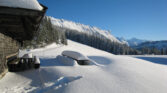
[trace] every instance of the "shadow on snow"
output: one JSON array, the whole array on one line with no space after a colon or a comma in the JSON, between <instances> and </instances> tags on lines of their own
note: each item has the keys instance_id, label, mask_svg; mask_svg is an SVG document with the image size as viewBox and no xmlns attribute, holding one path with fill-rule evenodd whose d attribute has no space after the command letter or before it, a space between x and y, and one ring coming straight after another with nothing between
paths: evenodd
<instances>
[{"instance_id":1,"label":"shadow on snow","mask_svg":"<svg viewBox=\"0 0 167 93\"><path fill-rule=\"evenodd\" d=\"M111 60L105 57L99 56L89 56L87 57L93 60L97 63L103 65L107 65L111 63Z\"/></svg>"}]
</instances>

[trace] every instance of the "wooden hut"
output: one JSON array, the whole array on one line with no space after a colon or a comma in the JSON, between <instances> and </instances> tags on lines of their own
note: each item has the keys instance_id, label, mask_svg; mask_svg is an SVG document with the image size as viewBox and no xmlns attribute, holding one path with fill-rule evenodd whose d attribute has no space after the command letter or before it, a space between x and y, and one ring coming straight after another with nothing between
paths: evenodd
<instances>
[{"instance_id":1,"label":"wooden hut","mask_svg":"<svg viewBox=\"0 0 167 93\"><path fill-rule=\"evenodd\" d=\"M48 8L42 5L40 5L44 8L41 11L37 10L35 10L31 9L14 7L0 6L0 79L4 74L4 73L8 71L7 62L16 58L20 47L22 42L25 40L31 40L33 37L35 32L38 31L39 26L42 19L47 9Z\"/></svg>"}]
</instances>

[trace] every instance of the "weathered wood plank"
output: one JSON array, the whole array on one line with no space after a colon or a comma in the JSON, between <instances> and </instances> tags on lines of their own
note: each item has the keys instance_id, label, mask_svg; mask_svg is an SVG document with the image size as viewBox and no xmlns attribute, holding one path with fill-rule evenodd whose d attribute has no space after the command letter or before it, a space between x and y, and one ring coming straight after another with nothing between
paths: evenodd
<instances>
[{"instance_id":1,"label":"weathered wood plank","mask_svg":"<svg viewBox=\"0 0 167 93\"><path fill-rule=\"evenodd\" d=\"M18 8L6 7L0 6L0 14L8 14L13 15L17 15L21 16L19 15L26 16L37 16L41 15L42 16L43 15L43 11L40 11L28 9Z\"/></svg>"},{"instance_id":2,"label":"weathered wood plank","mask_svg":"<svg viewBox=\"0 0 167 93\"><path fill-rule=\"evenodd\" d=\"M1 77L3 72L7 70L7 65L6 58L9 57L17 55L14 53L18 53L19 47L19 43L15 40L10 37L7 36L1 33L0 34L0 77Z\"/></svg>"}]
</instances>

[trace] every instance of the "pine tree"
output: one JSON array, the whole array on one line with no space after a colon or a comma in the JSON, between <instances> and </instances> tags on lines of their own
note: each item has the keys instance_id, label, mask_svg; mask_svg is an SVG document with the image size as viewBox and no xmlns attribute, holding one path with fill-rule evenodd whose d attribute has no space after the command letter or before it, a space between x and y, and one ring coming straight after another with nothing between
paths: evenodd
<instances>
[{"instance_id":1,"label":"pine tree","mask_svg":"<svg viewBox=\"0 0 167 93\"><path fill-rule=\"evenodd\" d=\"M55 42L58 44L62 42L58 42L61 41L64 43L62 44L67 44L67 42L66 38L65 33L62 33L61 30L58 30L55 28L54 27L52 24L51 19L48 17L44 17L39 27L39 29L35 35L34 39L32 41L26 42L28 41L24 42L24 46L30 46L35 48L42 47L48 44Z\"/></svg>"}]
</instances>

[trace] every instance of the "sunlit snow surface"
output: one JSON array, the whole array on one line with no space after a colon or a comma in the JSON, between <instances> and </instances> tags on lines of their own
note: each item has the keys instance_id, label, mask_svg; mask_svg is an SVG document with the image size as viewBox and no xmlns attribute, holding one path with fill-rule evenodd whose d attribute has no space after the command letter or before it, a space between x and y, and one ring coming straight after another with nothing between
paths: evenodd
<instances>
[{"instance_id":1,"label":"sunlit snow surface","mask_svg":"<svg viewBox=\"0 0 167 93\"><path fill-rule=\"evenodd\" d=\"M68 46L58 45L53 44L49 47L28 51L40 57L41 63L41 68L37 70L31 70L23 72L19 72L15 73L8 72L4 78L0 80L0 93L58 93L167 93L167 65L148 61L142 59L126 56L119 56L115 55L93 48L68 40ZM98 65L79 66L81 65L65 65L60 62L57 57L65 50L77 51L87 56L94 61ZM167 56L163 56L164 59L167 60ZM23 50L21 56L26 52ZM162 60L160 55L158 60Z\"/></svg>"}]
</instances>

